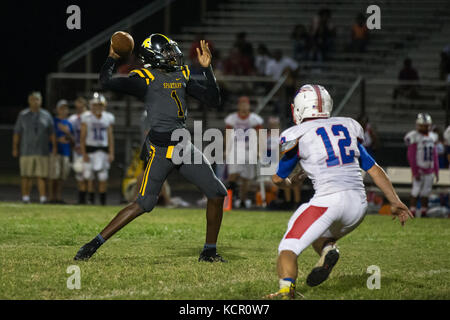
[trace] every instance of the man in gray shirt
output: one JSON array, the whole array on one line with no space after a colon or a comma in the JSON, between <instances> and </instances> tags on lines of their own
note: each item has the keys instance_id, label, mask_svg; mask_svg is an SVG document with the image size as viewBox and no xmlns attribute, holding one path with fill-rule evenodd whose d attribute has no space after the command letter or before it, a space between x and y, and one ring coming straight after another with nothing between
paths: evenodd
<instances>
[{"instance_id":1,"label":"man in gray shirt","mask_svg":"<svg viewBox=\"0 0 450 320\"><path fill-rule=\"evenodd\" d=\"M47 202L46 193L46 187L45 183L49 173L49 144L52 143L53 147L53 153L57 153L56 140L54 132L54 123L51 115L48 111L41 109L42 101L42 95L38 92L32 92L28 97L29 108L21 111L17 119L14 129L12 154L15 158L19 157L21 180L22 201L26 203L30 202L30 194L32 186L32 179L36 178L41 203Z\"/></svg>"}]
</instances>

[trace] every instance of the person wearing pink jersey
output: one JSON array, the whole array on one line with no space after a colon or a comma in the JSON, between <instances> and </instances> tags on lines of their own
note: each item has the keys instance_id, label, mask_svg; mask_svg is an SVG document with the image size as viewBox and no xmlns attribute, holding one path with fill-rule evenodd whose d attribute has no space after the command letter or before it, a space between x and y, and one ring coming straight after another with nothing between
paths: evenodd
<instances>
[{"instance_id":1,"label":"person wearing pink jersey","mask_svg":"<svg viewBox=\"0 0 450 320\"><path fill-rule=\"evenodd\" d=\"M421 208L420 213L421 217L425 217L428 209L428 198L431 193L434 180L438 181L439 177L439 163L436 145L438 138L436 134L431 131L432 120L430 115L425 113L418 113L416 121L416 130L411 131L405 136L404 140L408 148L407 155L412 172L412 186L410 204L410 210L416 216L416 211L417 201L420 196Z\"/></svg>"}]
</instances>

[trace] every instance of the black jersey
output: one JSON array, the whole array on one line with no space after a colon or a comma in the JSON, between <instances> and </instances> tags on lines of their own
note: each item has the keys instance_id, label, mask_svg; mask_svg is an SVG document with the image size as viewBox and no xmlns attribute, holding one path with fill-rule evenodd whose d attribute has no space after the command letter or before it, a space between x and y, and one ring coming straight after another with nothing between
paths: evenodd
<instances>
[{"instance_id":1,"label":"black jersey","mask_svg":"<svg viewBox=\"0 0 450 320\"><path fill-rule=\"evenodd\" d=\"M206 104L213 107L220 104L220 93L211 66L207 68L202 68L203 74L205 78L205 85L201 84L197 81L191 78L190 72L188 66L177 67L174 71L168 72L159 69L145 68L136 69L131 71L128 78L112 78L112 76L116 61L109 56L101 70L100 79L103 88L132 95L143 101L146 108L151 130L150 135L154 136L155 143L166 145L170 139L171 134L175 129L184 128L188 109L186 101L186 95L188 94L196 98Z\"/></svg>"}]
</instances>

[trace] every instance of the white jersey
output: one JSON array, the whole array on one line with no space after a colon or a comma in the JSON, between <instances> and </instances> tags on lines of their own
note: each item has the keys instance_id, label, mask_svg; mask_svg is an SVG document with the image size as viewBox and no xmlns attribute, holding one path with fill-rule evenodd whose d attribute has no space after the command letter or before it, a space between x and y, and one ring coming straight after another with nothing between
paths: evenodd
<instances>
[{"instance_id":1,"label":"white jersey","mask_svg":"<svg viewBox=\"0 0 450 320\"><path fill-rule=\"evenodd\" d=\"M360 155L358 147L358 140L364 142L364 131L358 122L350 118L342 117L334 117L327 119L319 119L308 121L292 127L284 131L281 135L280 144L282 144L282 150L298 143L298 153L300 160L300 164L312 182L317 196L325 195L346 190L360 190L365 191L358 159Z\"/></svg>"},{"instance_id":2,"label":"white jersey","mask_svg":"<svg viewBox=\"0 0 450 320\"><path fill-rule=\"evenodd\" d=\"M432 169L434 165L434 152L435 144L438 139L435 133L431 132L430 131L428 135L424 135L415 130L414 130L405 135L404 140L407 146L414 144L418 145L417 146L416 157L416 164L419 168L424 169Z\"/></svg>"},{"instance_id":3,"label":"white jersey","mask_svg":"<svg viewBox=\"0 0 450 320\"><path fill-rule=\"evenodd\" d=\"M250 113L248 117L244 118L240 117L238 113L234 111L234 113L228 115L225 119L225 123L227 128L231 128L235 130L234 132L235 136L234 141L227 141L227 163L236 163L236 162L241 164L248 163L247 152L239 152L240 147L241 143L245 145L245 150L250 150L249 141L249 136L247 131L250 129L260 129L263 123L263 119L255 113Z\"/></svg>"},{"instance_id":4,"label":"white jersey","mask_svg":"<svg viewBox=\"0 0 450 320\"><path fill-rule=\"evenodd\" d=\"M81 125L81 118L84 113L87 113L85 112L81 114L74 114L69 117L68 120L71 124L73 128L75 139L75 143L76 147L80 145L80 141Z\"/></svg>"},{"instance_id":5,"label":"white jersey","mask_svg":"<svg viewBox=\"0 0 450 320\"><path fill-rule=\"evenodd\" d=\"M109 143L108 138L108 129L112 124L112 118L103 112L100 118L96 117L92 112L85 112L81 118L81 122L86 124L87 128L86 145L93 147L107 147Z\"/></svg>"},{"instance_id":6,"label":"white jersey","mask_svg":"<svg viewBox=\"0 0 450 320\"><path fill-rule=\"evenodd\" d=\"M110 118L110 121L111 125L115 125L115 118L114 114L110 113L112 112L107 111L103 111L104 114L109 118Z\"/></svg>"},{"instance_id":7,"label":"white jersey","mask_svg":"<svg viewBox=\"0 0 450 320\"><path fill-rule=\"evenodd\" d=\"M256 128L263 125L263 120L260 116L255 113L250 113L248 117L244 118L240 117L238 113L236 111L235 113L229 114L225 119L225 124L229 127L236 129L240 129L247 130L251 128Z\"/></svg>"},{"instance_id":8,"label":"white jersey","mask_svg":"<svg viewBox=\"0 0 450 320\"><path fill-rule=\"evenodd\" d=\"M246 147L248 147L248 136L245 136L246 131L250 129L260 129L264 121L260 116L255 113L250 113L248 117L244 118L240 117L238 113L234 111L234 113L228 115L225 119L225 123L228 128L232 128L240 131L236 131L236 139L238 140L245 137L246 141ZM244 136L239 135L243 132Z\"/></svg>"}]
</instances>

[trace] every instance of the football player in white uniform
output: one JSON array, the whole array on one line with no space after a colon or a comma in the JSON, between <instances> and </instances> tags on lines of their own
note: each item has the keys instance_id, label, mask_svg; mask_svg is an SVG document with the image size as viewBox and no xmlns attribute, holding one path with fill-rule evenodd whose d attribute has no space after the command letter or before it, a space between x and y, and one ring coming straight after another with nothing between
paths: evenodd
<instances>
[{"instance_id":1,"label":"football player in white uniform","mask_svg":"<svg viewBox=\"0 0 450 320\"><path fill-rule=\"evenodd\" d=\"M250 129L255 129L257 131L262 128L263 120L259 115L250 111L250 101L247 96L243 96L238 99L238 111L228 115L225 120L226 129L235 129L235 144L231 141L227 141L227 156L228 180L229 188L235 192L239 180L240 182L239 198L235 202L235 207L239 208L243 204L248 209L251 205L251 200L247 199L248 187L249 181L255 179L256 173L256 164L249 164L245 156L249 154L249 142L247 132ZM238 150L239 146L238 141L242 141L242 139L245 139L245 150Z\"/></svg>"},{"instance_id":2,"label":"football player in white uniform","mask_svg":"<svg viewBox=\"0 0 450 320\"><path fill-rule=\"evenodd\" d=\"M439 163L436 145L438 138L436 134L431 131L432 120L430 115L425 113L418 113L416 121L416 129L407 133L404 139L408 147L407 156L412 172L413 178L410 205L410 211L416 216L416 208L418 197L421 199L421 216L426 218L426 213L428 209L428 198L431 193L434 179L438 182L439 174Z\"/></svg>"},{"instance_id":3,"label":"football player in white uniform","mask_svg":"<svg viewBox=\"0 0 450 320\"><path fill-rule=\"evenodd\" d=\"M81 152L80 142L81 124L81 117L83 113L87 112L87 103L86 99L82 97L78 97L75 101L75 114L71 115L68 119L72 125L74 132L75 145L73 149L73 169L75 173L75 178L77 182L78 192L78 204L86 204L86 200L87 186L83 176L83 156Z\"/></svg>"},{"instance_id":4,"label":"football player in white uniform","mask_svg":"<svg viewBox=\"0 0 450 320\"><path fill-rule=\"evenodd\" d=\"M111 117L104 113L103 109L106 102L105 97L98 93L94 93L93 98L89 101L91 111L83 114L81 118L81 128L80 145L83 156L83 176L87 183L87 187L89 195L89 200L92 204L95 202L94 183L95 176L97 176L98 184L98 190L100 197L100 203L105 206L108 176L108 172L110 167L110 163L114 160L114 142L112 121Z\"/></svg>"},{"instance_id":5,"label":"football player in white uniform","mask_svg":"<svg viewBox=\"0 0 450 320\"><path fill-rule=\"evenodd\" d=\"M272 176L272 181L279 186L289 185L297 179L301 179L300 175L289 177L299 161L305 173L311 180L316 191L309 203L302 204L289 220L288 226L278 249L279 254L277 265L280 289L279 291L266 297L271 298L293 299L295 295L295 285L298 269L297 258L304 249L311 245L321 258L305 280L309 286L316 286L326 280L339 258L339 252L336 246L336 241L355 229L363 220L367 207L366 195L361 173L361 168L369 174L391 204L393 215L398 216L402 226L409 217L413 217L407 206L401 202L385 172L376 163L363 147L364 132L358 122L350 118L338 117L330 118L333 102L328 92L321 85L305 85L300 88L291 107L294 120L296 125L283 132L280 139L281 148L283 155L276 174Z\"/></svg>"}]
</instances>

